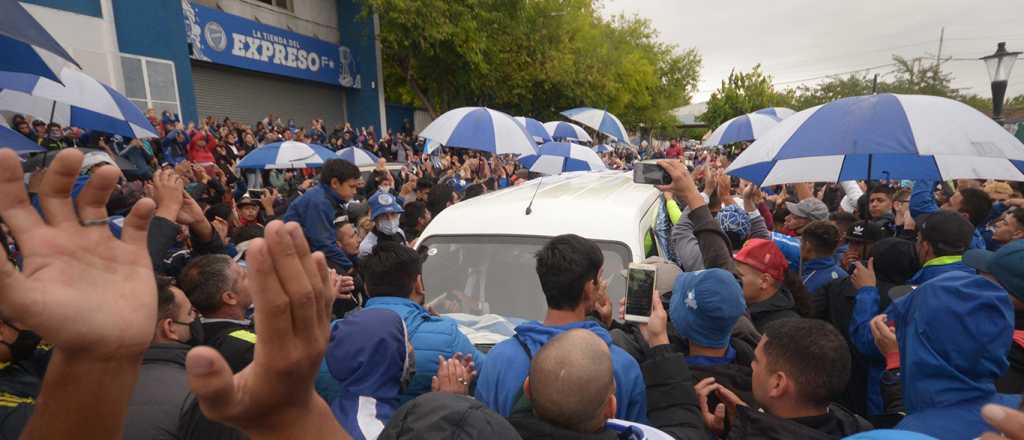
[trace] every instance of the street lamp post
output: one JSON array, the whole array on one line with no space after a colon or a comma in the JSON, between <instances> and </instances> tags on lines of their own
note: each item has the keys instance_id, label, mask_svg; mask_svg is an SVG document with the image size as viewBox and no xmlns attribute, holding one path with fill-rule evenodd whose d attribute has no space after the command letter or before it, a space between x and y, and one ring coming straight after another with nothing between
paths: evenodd
<instances>
[{"instance_id":1,"label":"street lamp post","mask_svg":"<svg viewBox=\"0 0 1024 440\"><path fill-rule=\"evenodd\" d=\"M1006 51L1006 42L999 42L995 53L979 58L986 63L986 66L990 77L993 105L993 119L1002 125L1002 114L1004 101L1008 80L1017 57L1023 52L1018 51L1014 52Z\"/></svg>"}]
</instances>

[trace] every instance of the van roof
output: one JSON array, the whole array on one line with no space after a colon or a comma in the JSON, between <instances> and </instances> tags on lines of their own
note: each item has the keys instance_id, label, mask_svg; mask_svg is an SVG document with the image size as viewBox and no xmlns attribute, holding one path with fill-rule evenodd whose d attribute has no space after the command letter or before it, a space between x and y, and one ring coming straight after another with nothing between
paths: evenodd
<instances>
[{"instance_id":1,"label":"van roof","mask_svg":"<svg viewBox=\"0 0 1024 440\"><path fill-rule=\"evenodd\" d=\"M429 225L422 236L451 235L508 235L553 236L572 233L592 239L624 242L632 248L642 244L638 226L660 193L654 186L633 183L631 173L617 171L571 173L534 179L522 185L482 195L446 208ZM524 213L535 191L536 195L530 216Z\"/></svg>"}]
</instances>

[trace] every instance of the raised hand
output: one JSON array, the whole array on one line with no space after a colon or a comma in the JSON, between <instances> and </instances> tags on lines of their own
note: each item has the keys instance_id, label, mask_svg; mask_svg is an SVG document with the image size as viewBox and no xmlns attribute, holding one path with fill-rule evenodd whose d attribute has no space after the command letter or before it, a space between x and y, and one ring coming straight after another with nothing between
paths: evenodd
<instances>
[{"instance_id":1,"label":"raised hand","mask_svg":"<svg viewBox=\"0 0 1024 440\"><path fill-rule=\"evenodd\" d=\"M469 387L472 382L475 372L470 373L460 359L456 357L446 360L442 356L438 356L439 364L437 373L432 379L432 391L437 392L444 392L454 394L468 395Z\"/></svg>"},{"instance_id":2,"label":"raised hand","mask_svg":"<svg viewBox=\"0 0 1024 440\"><path fill-rule=\"evenodd\" d=\"M672 178L672 184L656 187L661 191L670 191L685 202L691 209L695 209L706 204L698 191L693 178L683 163L677 160L661 160L657 162Z\"/></svg>"},{"instance_id":3,"label":"raised hand","mask_svg":"<svg viewBox=\"0 0 1024 440\"><path fill-rule=\"evenodd\" d=\"M854 287L859 290L864 287L871 287L876 286L877 282L875 272L873 266L873 258L868 259L868 266L866 267L859 261L853 263L856 268L850 279Z\"/></svg>"},{"instance_id":4,"label":"raised hand","mask_svg":"<svg viewBox=\"0 0 1024 440\"><path fill-rule=\"evenodd\" d=\"M870 321L871 330L875 343L879 350L883 355L898 352L899 348L896 336L892 328L889 327L886 314L880 314Z\"/></svg>"},{"instance_id":5,"label":"raised hand","mask_svg":"<svg viewBox=\"0 0 1024 440\"><path fill-rule=\"evenodd\" d=\"M223 357L211 347L197 347L189 352L186 363L190 384L204 414L211 419L236 426L254 439L286 438L329 439L349 438L337 423L325 402L314 392L313 383L328 342L331 306L335 297L330 281L326 261L322 253L311 253L299 224L274 221L267 225L264 239L256 239L247 251L248 281L253 286L256 320L260 323L256 330L258 340L253 363L234 376Z\"/></svg>"},{"instance_id":6,"label":"raised hand","mask_svg":"<svg viewBox=\"0 0 1024 440\"><path fill-rule=\"evenodd\" d=\"M668 319L666 311L664 309L660 295L656 291L652 296L652 307L651 314L646 324L639 324L638 326L649 347L653 347L669 343L667 332L667 323Z\"/></svg>"},{"instance_id":7,"label":"raised hand","mask_svg":"<svg viewBox=\"0 0 1024 440\"><path fill-rule=\"evenodd\" d=\"M172 170L158 170L153 177L153 194L157 203L156 215L167 219L174 222L178 217L183 204L183 200L185 181Z\"/></svg>"}]
</instances>

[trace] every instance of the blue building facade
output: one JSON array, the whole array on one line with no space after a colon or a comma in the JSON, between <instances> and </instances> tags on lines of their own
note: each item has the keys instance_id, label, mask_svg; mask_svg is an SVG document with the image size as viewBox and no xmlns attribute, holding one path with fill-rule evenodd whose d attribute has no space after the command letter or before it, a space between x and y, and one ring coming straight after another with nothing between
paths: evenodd
<instances>
[{"instance_id":1,"label":"blue building facade","mask_svg":"<svg viewBox=\"0 0 1024 440\"><path fill-rule=\"evenodd\" d=\"M79 60L87 72L121 90L140 107L179 113L182 121L198 121L207 116L233 118L251 124L268 113L286 120L294 118L297 126L307 126L310 118L324 118L330 126L347 122L354 127L373 127L379 134L387 128L374 15L363 13L363 3L355 0L23 0L32 13ZM75 33L66 28L83 24L109 27L117 38L97 49L76 46Z\"/></svg>"}]
</instances>

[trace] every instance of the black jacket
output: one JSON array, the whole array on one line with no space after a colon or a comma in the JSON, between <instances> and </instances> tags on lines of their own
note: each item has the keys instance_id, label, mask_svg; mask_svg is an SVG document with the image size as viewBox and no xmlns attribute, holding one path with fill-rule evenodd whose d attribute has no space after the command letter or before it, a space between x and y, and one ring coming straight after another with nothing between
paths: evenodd
<instances>
[{"instance_id":1,"label":"black jacket","mask_svg":"<svg viewBox=\"0 0 1024 440\"><path fill-rule=\"evenodd\" d=\"M189 259L195 256L210 254L227 254L227 248L218 233L214 231L210 240L205 242L193 241L193 248L191 252L185 252L182 258L176 258L174 249L179 231L178 224L162 217L154 217L151 221L147 236L147 247L154 269L157 273L172 276L177 276L187 263Z\"/></svg>"},{"instance_id":2,"label":"black jacket","mask_svg":"<svg viewBox=\"0 0 1024 440\"><path fill-rule=\"evenodd\" d=\"M239 372L253 361L256 339L255 330L251 321L240 321L221 319L203 319L203 325L205 340L204 344L213 347L222 354L234 373Z\"/></svg>"},{"instance_id":3,"label":"black jacket","mask_svg":"<svg viewBox=\"0 0 1024 440\"><path fill-rule=\"evenodd\" d=\"M647 411L649 425L661 430L676 439L691 439L706 438L708 434L704 427L697 396L693 388L695 381L686 363L683 354L678 352L669 344L652 348L650 357L640 365L646 385Z\"/></svg>"},{"instance_id":4,"label":"black jacket","mask_svg":"<svg viewBox=\"0 0 1024 440\"><path fill-rule=\"evenodd\" d=\"M138 378L128 405L124 430L124 440L140 439L179 439L178 426L181 416L188 405L191 398L185 367L185 359L190 346L175 342L154 344L144 354Z\"/></svg>"},{"instance_id":5,"label":"black jacket","mask_svg":"<svg viewBox=\"0 0 1024 440\"><path fill-rule=\"evenodd\" d=\"M758 407L752 393L752 370L750 365L754 357L754 348L748 345L746 341L733 337L730 342L736 353L736 357L732 363L720 365L690 365L694 378L694 384L708 377L714 377L716 382L734 392L746 403ZM717 402L709 402L709 408L713 408Z\"/></svg>"},{"instance_id":6,"label":"black jacket","mask_svg":"<svg viewBox=\"0 0 1024 440\"><path fill-rule=\"evenodd\" d=\"M37 349L34 356L30 359L15 363L8 363L0 364L0 440L15 440L19 438L34 410L37 398L41 390L42 381L52 350Z\"/></svg>"},{"instance_id":7,"label":"black jacket","mask_svg":"<svg viewBox=\"0 0 1024 440\"><path fill-rule=\"evenodd\" d=\"M823 416L794 419L783 419L743 406L738 406L736 419L730 421L731 425L724 438L731 440L745 439L749 440L756 439L772 440L777 439L810 439L815 440L840 439L854 434L872 429L871 425L861 417L838 405L834 404L829 406L829 413Z\"/></svg>"},{"instance_id":8,"label":"black jacket","mask_svg":"<svg viewBox=\"0 0 1024 440\"><path fill-rule=\"evenodd\" d=\"M751 320L758 332L763 333L766 326L770 323L777 320L784 319L801 318L796 309L796 304L791 293L786 288L780 288L772 297L764 301L758 303L748 304L748 310Z\"/></svg>"},{"instance_id":9,"label":"black jacket","mask_svg":"<svg viewBox=\"0 0 1024 440\"><path fill-rule=\"evenodd\" d=\"M378 440L422 439L441 440L517 440L521 438L512 426L502 417L471 397L437 392L432 392L420 396L404 405L395 412L379 436Z\"/></svg>"},{"instance_id":10,"label":"black jacket","mask_svg":"<svg viewBox=\"0 0 1024 440\"><path fill-rule=\"evenodd\" d=\"M581 433L569 430L549 423L530 412L526 412L511 415L509 420L524 440L631 440L636 438L630 430L620 433L607 428L595 433Z\"/></svg>"}]
</instances>

